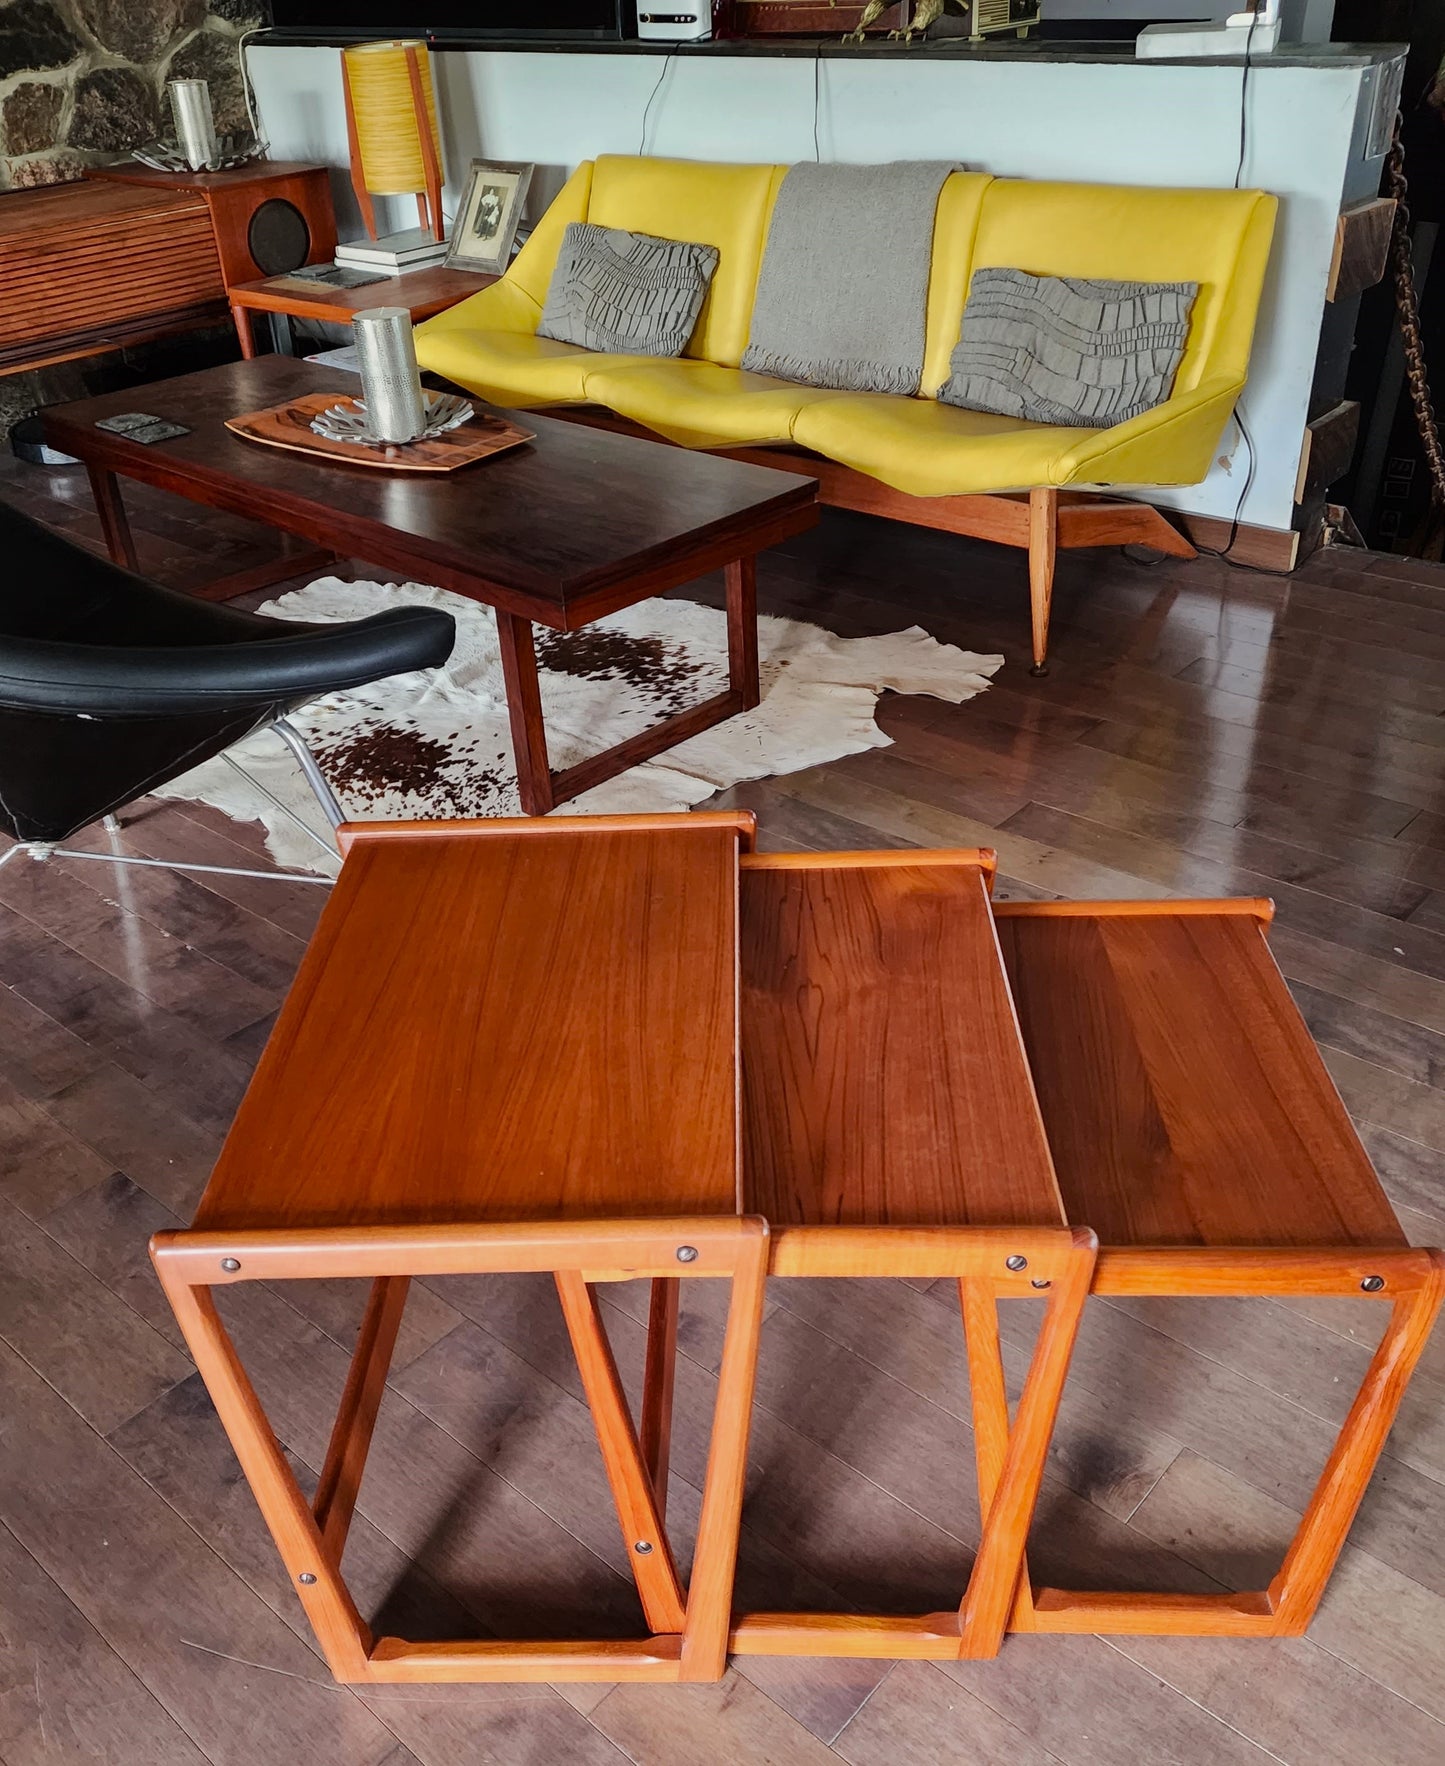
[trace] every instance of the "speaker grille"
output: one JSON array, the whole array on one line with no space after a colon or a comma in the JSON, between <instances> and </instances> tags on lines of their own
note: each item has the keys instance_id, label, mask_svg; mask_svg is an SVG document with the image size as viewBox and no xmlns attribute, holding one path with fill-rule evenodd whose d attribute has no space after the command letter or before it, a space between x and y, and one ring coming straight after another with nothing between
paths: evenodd
<instances>
[{"instance_id":1,"label":"speaker grille","mask_svg":"<svg viewBox=\"0 0 1445 1766\"><path fill-rule=\"evenodd\" d=\"M285 274L306 264L311 248L311 234L304 215L291 202L274 197L262 203L252 215L248 230L248 248L253 261L265 277Z\"/></svg>"}]
</instances>

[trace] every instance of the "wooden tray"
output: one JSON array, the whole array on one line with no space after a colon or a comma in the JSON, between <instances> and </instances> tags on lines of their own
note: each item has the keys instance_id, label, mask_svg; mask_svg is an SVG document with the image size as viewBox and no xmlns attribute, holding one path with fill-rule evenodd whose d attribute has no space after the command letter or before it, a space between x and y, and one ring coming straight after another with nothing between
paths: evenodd
<instances>
[{"instance_id":1,"label":"wooden tray","mask_svg":"<svg viewBox=\"0 0 1445 1766\"><path fill-rule=\"evenodd\" d=\"M388 471L447 472L532 441L536 435L503 418L480 412L466 423L431 440L402 444L365 445L331 440L310 429L314 416L337 404L348 406L356 402L351 397L331 392L309 394L259 412L228 419L225 426L249 441Z\"/></svg>"}]
</instances>

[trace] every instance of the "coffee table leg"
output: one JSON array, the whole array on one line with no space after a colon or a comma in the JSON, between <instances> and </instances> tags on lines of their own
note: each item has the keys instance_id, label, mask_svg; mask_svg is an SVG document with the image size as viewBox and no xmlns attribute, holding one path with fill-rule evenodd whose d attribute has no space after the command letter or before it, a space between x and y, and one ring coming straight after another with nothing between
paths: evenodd
<instances>
[{"instance_id":1,"label":"coffee table leg","mask_svg":"<svg viewBox=\"0 0 1445 1766\"><path fill-rule=\"evenodd\" d=\"M752 709L760 702L760 694L756 592L756 559L751 556L728 563L725 569L730 688L741 697L740 710Z\"/></svg>"},{"instance_id":2,"label":"coffee table leg","mask_svg":"<svg viewBox=\"0 0 1445 1766\"><path fill-rule=\"evenodd\" d=\"M131 570L138 569L136 552L116 475L111 471L87 464L87 472L102 530L111 560Z\"/></svg>"},{"instance_id":3,"label":"coffee table leg","mask_svg":"<svg viewBox=\"0 0 1445 1766\"><path fill-rule=\"evenodd\" d=\"M554 807L553 781L548 758L532 625L528 620L498 608L496 617L514 753L523 812L531 816L544 815Z\"/></svg>"}]
</instances>

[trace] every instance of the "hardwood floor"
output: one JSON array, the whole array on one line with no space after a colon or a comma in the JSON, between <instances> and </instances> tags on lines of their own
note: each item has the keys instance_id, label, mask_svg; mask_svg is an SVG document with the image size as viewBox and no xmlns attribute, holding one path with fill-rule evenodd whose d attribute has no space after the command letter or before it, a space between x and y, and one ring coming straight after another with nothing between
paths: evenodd
<instances>
[{"instance_id":1,"label":"hardwood floor","mask_svg":"<svg viewBox=\"0 0 1445 1766\"><path fill-rule=\"evenodd\" d=\"M1013 1637L997 1661L948 1665L746 1659L718 1687L474 1687L357 1694L331 1685L145 1261L146 1234L188 1217L321 902L314 888L51 861L0 870L0 1762L350 1766L798 1764L1023 1766L1421 1766L1445 1757L1445 1339L1431 1345L1312 1634L1288 1642ZM855 635L910 625L1008 660L994 688L964 706L887 696L879 713L894 745L727 795L761 811L767 845L994 844L1004 895L1272 894L1280 905L1273 944L1409 1233L1420 1243L1445 1236L1445 570L1408 561L1335 551L1282 580L1208 561L1146 565L1114 552L1061 557L1049 679L1028 678L1025 574L1016 555L948 537L845 516L761 561L760 605ZM1382 1320L1366 1301L1091 1301L1035 1534L1033 1561L1045 1579L1087 1583L1092 1555L1128 1560L1138 1587L1258 1583L1292 1531ZM618 1532L550 1283L481 1278L415 1287L346 1562L361 1599L427 1636L478 1628L552 1630L579 1599L620 1629L638 1623ZM948 1284L777 1282L766 1329L740 1577L748 1604L939 1607L956 1600L977 1533L963 1350ZM318 1469L361 1298L331 1283L229 1291L229 1321L303 1479ZM256 563L272 543L241 521L131 492L143 569L182 585ZM685 1537L694 1523L716 1364L717 1296L684 1317L669 1513ZM123 839L145 855L265 862L253 832L199 808L156 802L131 813ZM84 476L3 461L0 495L98 545ZM626 1286L604 1300L624 1378L640 1378L645 1295ZM1029 1353L1028 1319L1004 1319L1014 1375Z\"/></svg>"}]
</instances>

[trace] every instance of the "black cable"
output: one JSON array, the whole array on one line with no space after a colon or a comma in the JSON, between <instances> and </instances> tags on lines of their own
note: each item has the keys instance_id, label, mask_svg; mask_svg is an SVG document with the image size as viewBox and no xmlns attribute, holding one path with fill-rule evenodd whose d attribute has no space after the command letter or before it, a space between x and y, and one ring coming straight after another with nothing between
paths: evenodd
<instances>
[{"instance_id":1,"label":"black cable","mask_svg":"<svg viewBox=\"0 0 1445 1766\"><path fill-rule=\"evenodd\" d=\"M663 61L663 66L644 109L638 153L641 158L645 153L648 122L654 101L656 100L677 52L677 45L669 49Z\"/></svg>"},{"instance_id":2,"label":"black cable","mask_svg":"<svg viewBox=\"0 0 1445 1766\"><path fill-rule=\"evenodd\" d=\"M1252 41L1258 21L1257 7L1252 13L1245 44L1240 97L1239 142L1239 153L1233 188L1239 189L1246 159L1247 139L1247 96L1251 62Z\"/></svg>"},{"instance_id":3,"label":"black cable","mask_svg":"<svg viewBox=\"0 0 1445 1766\"><path fill-rule=\"evenodd\" d=\"M1243 507L1254 481L1256 473L1256 453L1244 419L1242 405L1235 405L1234 418L1246 448L1248 462L1246 474L1232 516L1226 545L1221 549L1199 546L1195 548L1202 554L1217 557L1228 560L1238 537Z\"/></svg>"},{"instance_id":4,"label":"black cable","mask_svg":"<svg viewBox=\"0 0 1445 1766\"><path fill-rule=\"evenodd\" d=\"M1264 575L1285 576L1292 574L1289 570L1277 570L1236 560L1232 556L1242 522L1242 510L1256 477L1257 455L1245 421L1242 406L1237 405L1233 415L1246 449L1248 463L1245 478L1236 501L1230 524L1228 538L1223 548L1213 548L1197 543L1195 548L1199 555L1215 558L1225 563L1231 568ZM1171 554L1157 558L1134 557L1132 548L1121 548L1132 563L1147 567L1170 562Z\"/></svg>"}]
</instances>

